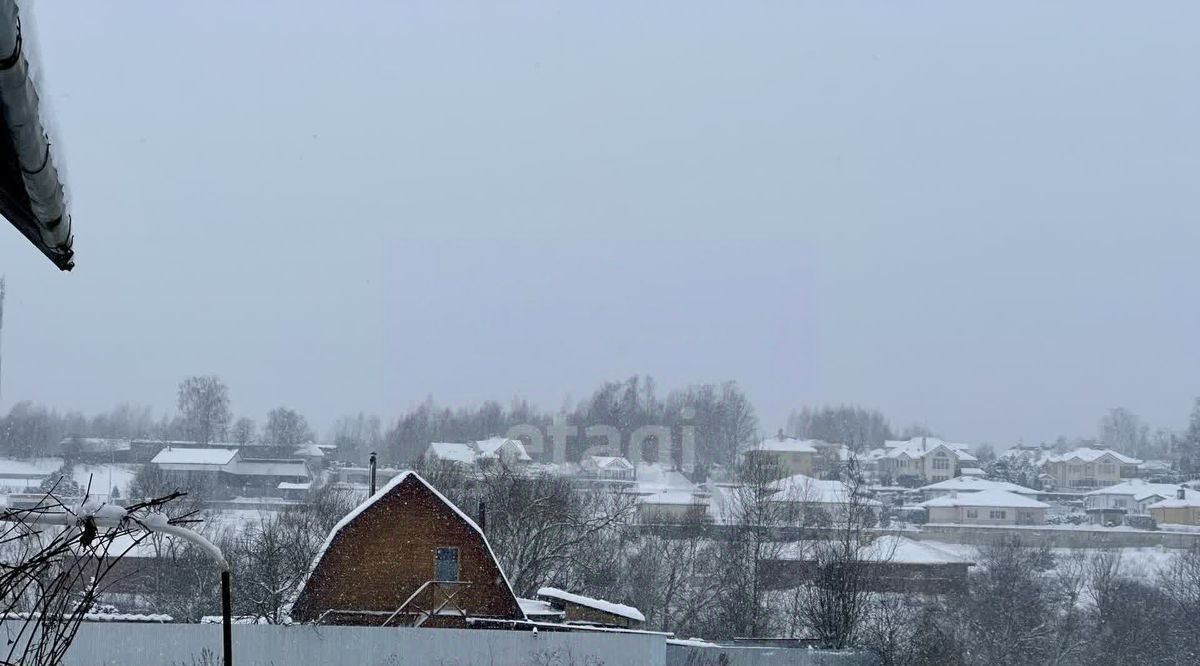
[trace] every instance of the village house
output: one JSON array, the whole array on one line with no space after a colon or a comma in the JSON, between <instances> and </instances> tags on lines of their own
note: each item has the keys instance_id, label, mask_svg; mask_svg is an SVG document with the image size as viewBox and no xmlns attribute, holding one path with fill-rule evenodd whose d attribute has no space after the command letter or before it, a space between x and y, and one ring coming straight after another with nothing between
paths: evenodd
<instances>
[{"instance_id":1,"label":"village house","mask_svg":"<svg viewBox=\"0 0 1200 666\"><path fill-rule=\"evenodd\" d=\"M745 452L745 457L749 460L777 467L781 476L799 474L812 475L814 468L814 463L818 450L815 440L803 440L787 437L781 429L776 436L765 439L754 448Z\"/></svg>"},{"instance_id":2,"label":"village house","mask_svg":"<svg viewBox=\"0 0 1200 666\"><path fill-rule=\"evenodd\" d=\"M622 628L636 628L645 622L645 617L638 609L631 606L611 602L571 593L552 587L542 587L537 592L538 599L544 601L563 614L563 623Z\"/></svg>"},{"instance_id":3,"label":"village house","mask_svg":"<svg viewBox=\"0 0 1200 666\"><path fill-rule=\"evenodd\" d=\"M773 492L767 500L774 505L786 508L790 514L800 520L835 521L845 518L850 502L855 501L860 506L866 507L871 514L870 523L874 523L882 508L882 503L866 496L852 497L851 489L842 481L817 479L798 473L771 484Z\"/></svg>"},{"instance_id":4,"label":"village house","mask_svg":"<svg viewBox=\"0 0 1200 666\"><path fill-rule=\"evenodd\" d=\"M525 615L481 528L415 472L403 472L339 522L330 533L301 584L291 609L291 617L300 622L381 626L470 627L488 623L525 622Z\"/></svg>"},{"instance_id":5,"label":"village house","mask_svg":"<svg viewBox=\"0 0 1200 666\"><path fill-rule=\"evenodd\" d=\"M1177 525L1200 526L1200 494L1180 487L1174 497L1162 500L1148 506L1147 510L1158 525Z\"/></svg>"},{"instance_id":6,"label":"village house","mask_svg":"<svg viewBox=\"0 0 1200 666\"><path fill-rule=\"evenodd\" d=\"M947 480L960 475L960 469L964 467L974 467L978 459L967 451L967 444L947 442L938 438L922 436L905 441L887 441L883 450L877 457L879 475L891 478L896 484L913 486Z\"/></svg>"},{"instance_id":7,"label":"village house","mask_svg":"<svg viewBox=\"0 0 1200 666\"><path fill-rule=\"evenodd\" d=\"M863 548L858 556L867 568L868 591L935 595L959 592L966 589L969 567L975 564L970 560L929 544L898 536L885 535L878 538ZM797 541L784 544L778 553L760 561L760 572L769 589L779 590L794 589L809 584L817 573L816 550L820 545L810 541Z\"/></svg>"},{"instance_id":8,"label":"village house","mask_svg":"<svg viewBox=\"0 0 1200 666\"><path fill-rule=\"evenodd\" d=\"M495 437L483 440L464 443L450 442L433 442L427 447L424 457L429 462L435 461L466 466L474 466L496 462L509 466L527 464L533 461L521 440L501 437Z\"/></svg>"},{"instance_id":9,"label":"village house","mask_svg":"<svg viewBox=\"0 0 1200 666\"><path fill-rule=\"evenodd\" d=\"M1106 514L1126 515L1128 514L1149 515L1148 508L1152 505L1163 500L1176 497L1181 487L1173 484L1150 483L1141 479L1131 479L1115 485L1088 492L1084 498L1087 513L1098 516ZM1187 497L1200 497L1200 493L1187 489Z\"/></svg>"},{"instance_id":10,"label":"village house","mask_svg":"<svg viewBox=\"0 0 1200 666\"><path fill-rule=\"evenodd\" d=\"M941 523L983 525L1044 525L1049 505L1024 495L998 490L983 491L940 496L917 505L926 508L928 515L928 523Z\"/></svg>"},{"instance_id":11,"label":"village house","mask_svg":"<svg viewBox=\"0 0 1200 666\"><path fill-rule=\"evenodd\" d=\"M1043 472L1053 478L1054 487L1061 489L1096 489L1114 485L1126 479L1135 478L1138 472L1138 465L1143 461L1108 449L1079 448L1069 452L1047 457L1042 464Z\"/></svg>"},{"instance_id":12,"label":"village house","mask_svg":"<svg viewBox=\"0 0 1200 666\"><path fill-rule=\"evenodd\" d=\"M215 448L187 448L167 447L158 452L148 464L158 469L165 481L184 489L205 489L220 493L243 494L253 494L261 496L274 496L282 494L278 485L285 482L294 484L311 482L312 475L303 459L261 459L243 458L238 450Z\"/></svg>"},{"instance_id":13,"label":"village house","mask_svg":"<svg viewBox=\"0 0 1200 666\"><path fill-rule=\"evenodd\" d=\"M623 481L632 481L635 476L635 467L627 458L616 456L585 456L580 463L580 476L602 480Z\"/></svg>"},{"instance_id":14,"label":"village house","mask_svg":"<svg viewBox=\"0 0 1200 666\"><path fill-rule=\"evenodd\" d=\"M926 500L946 495L994 490L1004 491L1036 498L1041 492L1006 481L984 479L973 476L959 476L924 486L918 489Z\"/></svg>"}]
</instances>

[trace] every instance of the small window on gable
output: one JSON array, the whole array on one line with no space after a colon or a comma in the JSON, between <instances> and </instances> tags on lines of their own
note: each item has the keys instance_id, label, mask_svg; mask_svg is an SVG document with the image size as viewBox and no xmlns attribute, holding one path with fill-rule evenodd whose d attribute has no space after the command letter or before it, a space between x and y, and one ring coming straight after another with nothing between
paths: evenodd
<instances>
[{"instance_id":1,"label":"small window on gable","mask_svg":"<svg viewBox=\"0 0 1200 666\"><path fill-rule=\"evenodd\" d=\"M455 582L459 580L459 549L456 547L442 547L437 549L436 554L436 565L435 570L436 580L440 582Z\"/></svg>"}]
</instances>

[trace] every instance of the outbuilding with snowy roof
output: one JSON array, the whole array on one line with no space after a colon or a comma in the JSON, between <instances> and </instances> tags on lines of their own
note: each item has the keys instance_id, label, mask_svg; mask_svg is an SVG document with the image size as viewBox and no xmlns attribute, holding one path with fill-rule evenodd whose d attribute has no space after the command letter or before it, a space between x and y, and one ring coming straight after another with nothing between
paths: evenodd
<instances>
[{"instance_id":1,"label":"outbuilding with snowy roof","mask_svg":"<svg viewBox=\"0 0 1200 666\"><path fill-rule=\"evenodd\" d=\"M333 528L298 589L290 614L293 620L312 623L382 626L467 627L490 621L524 621L525 615L481 528L469 517L415 472L403 472L344 518Z\"/></svg>"},{"instance_id":2,"label":"outbuilding with snowy roof","mask_svg":"<svg viewBox=\"0 0 1200 666\"><path fill-rule=\"evenodd\" d=\"M645 622L645 617L638 609L631 606L568 592L557 588L549 587L542 587L537 592L538 599L545 601L554 608L563 612L565 622L571 624L581 624L625 628L636 628Z\"/></svg>"}]
</instances>

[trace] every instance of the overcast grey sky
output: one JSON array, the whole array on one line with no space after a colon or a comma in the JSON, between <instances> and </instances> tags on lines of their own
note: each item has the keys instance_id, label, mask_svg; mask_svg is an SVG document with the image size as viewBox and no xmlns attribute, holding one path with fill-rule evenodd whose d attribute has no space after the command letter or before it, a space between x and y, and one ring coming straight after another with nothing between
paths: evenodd
<instances>
[{"instance_id":1,"label":"overcast grey sky","mask_svg":"<svg viewBox=\"0 0 1200 666\"><path fill-rule=\"evenodd\" d=\"M258 419L279 403L298 408L323 430L340 413L363 409L390 418L430 394L452 406L520 394L547 408L582 396L602 380L649 372L663 387L736 378L758 407L765 431L781 426L789 410L807 403L856 402L882 409L896 424L925 420L945 437L1004 443L1091 432L1105 408L1125 404L1158 425L1181 426L1200 385L1198 170L1200 166L1198 3L1038 2L988 3L741 2L737 3L43 2L34 4L44 82L71 191L78 268L61 275L11 227L0 232L0 265L10 284L4 331L4 411L19 397L92 412L126 400L172 409L176 384L186 374L217 373L229 383L236 412Z\"/></svg>"}]
</instances>

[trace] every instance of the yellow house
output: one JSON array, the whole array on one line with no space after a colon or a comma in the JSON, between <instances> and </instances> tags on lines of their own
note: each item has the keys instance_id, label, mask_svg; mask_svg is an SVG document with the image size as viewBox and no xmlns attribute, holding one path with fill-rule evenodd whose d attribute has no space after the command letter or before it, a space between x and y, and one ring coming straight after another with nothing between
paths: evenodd
<instances>
[{"instance_id":1,"label":"yellow house","mask_svg":"<svg viewBox=\"0 0 1200 666\"><path fill-rule=\"evenodd\" d=\"M1200 494L1180 488L1175 497L1158 502L1149 506L1148 511L1158 524L1200 525Z\"/></svg>"},{"instance_id":2,"label":"yellow house","mask_svg":"<svg viewBox=\"0 0 1200 666\"><path fill-rule=\"evenodd\" d=\"M776 436L765 439L754 448L746 452L746 456L762 462L768 462L778 467L782 476L792 476L798 474L811 475L814 468L814 460L818 450L815 444L815 440L803 440L787 437L780 431Z\"/></svg>"}]
</instances>

